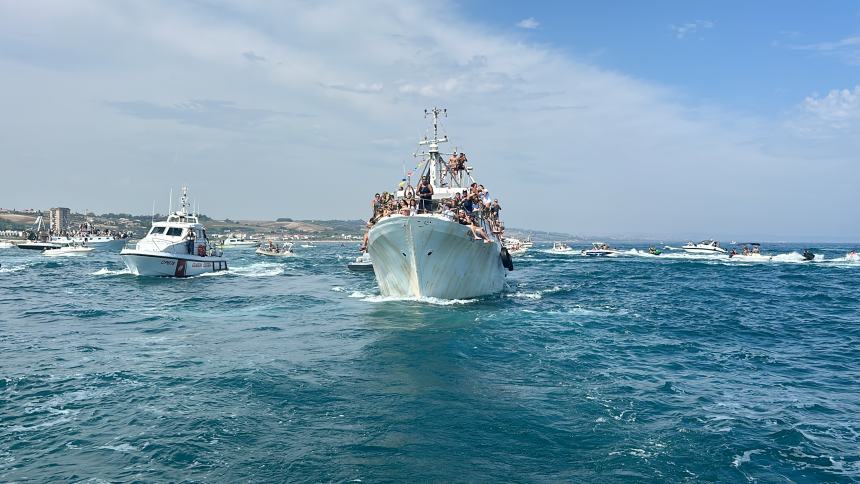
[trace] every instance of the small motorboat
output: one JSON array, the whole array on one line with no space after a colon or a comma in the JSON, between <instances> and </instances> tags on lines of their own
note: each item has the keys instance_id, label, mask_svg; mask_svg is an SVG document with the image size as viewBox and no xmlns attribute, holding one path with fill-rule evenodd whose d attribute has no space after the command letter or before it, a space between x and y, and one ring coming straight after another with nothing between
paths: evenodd
<instances>
[{"instance_id":1,"label":"small motorboat","mask_svg":"<svg viewBox=\"0 0 860 484\"><path fill-rule=\"evenodd\" d=\"M746 244L742 246L741 253L734 249L729 253L729 258L734 261L755 262L767 262L772 260L772 256L762 254L761 252L759 243L750 243L748 248Z\"/></svg>"},{"instance_id":2,"label":"small motorboat","mask_svg":"<svg viewBox=\"0 0 860 484\"><path fill-rule=\"evenodd\" d=\"M815 256L815 255L812 251L812 250L807 248L803 251L802 256L805 262L806 261L810 261L814 260Z\"/></svg>"},{"instance_id":3,"label":"small motorboat","mask_svg":"<svg viewBox=\"0 0 860 484\"><path fill-rule=\"evenodd\" d=\"M616 249L612 248L605 243L601 242L596 242L592 244L592 248L582 250L582 254L588 256L592 257L607 256L613 256L621 253Z\"/></svg>"},{"instance_id":4,"label":"small motorboat","mask_svg":"<svg viewBox=\"0 0 860 484\"><path fill-rule=\"evenodd\" d=\"M573 250L570 246L563 242L554 242L551 250L552 252L561 253L565 253L570 252Z\"/></svg>"},{"instance_id":5,"label":"small motorboat","mask_svg":"<svg viewBox=\"0 0 860 484\"><path fill-rule=\"evenodd\" d=\"M355 259L347 264L348 269L353 271L360 272L369 272L374 270L372 260L370 254L365 252L359 256Z\"/></svg>"},{"instance_id":6,"label":"small motorboat","mask_svg":"<svg viewBox=\"0 0 860 484\"><path fill-rule=\"evenodd\" d=\"M42 252L43 255L48 256L85 256L94 250L94 248L80 245L69 245L63 247L48 249Z\"/></svg>"},{"instance_id":7,"label":"small motorboat","mask_svg":"<svg viewBox=\"0 0 860 484\"><path fill-rule=\"evenodd\" d=\"M507 249L509 254L512 256L517 256L525 254L529 248L526 243L518 239L511 237L505 237L502 242L503 242L503 247Z\"/></svg>"},{"instance_id":8,"label":"small motorboat","mask_svg":"<svg viewBox=\"0 0 860 484\"><path fill-rule=\"evenodd\" d=\"M292 250L293 244L286 242L279 246L270 241L269 240L268 245L262 245L254 252L259 255L282 257L290 257L296 255Z\"/></svg>"},{"instance_id":9,"label":"small motorboat","mask_svg":"<svg viewBox=\"0 0 860 484\"><path fill-rule=\"evenodd\" d=\"M651 256L652 255L658 256L662 254L662 250L659 249L653 246L650 246L648 250L648 252Z\"/></svg>"},{"instance_id":10,"label":"small motorboat","mask_svg":"<svg viewBox=\"0 0 860 484\"><path fill-rule=\"evenodd\" d=\"M718 241L710 240L704 240L698 243L689 242L680 248L686 252L696 254L726 254L727 250L721 247Z\"/></svg>"}]
</instances>

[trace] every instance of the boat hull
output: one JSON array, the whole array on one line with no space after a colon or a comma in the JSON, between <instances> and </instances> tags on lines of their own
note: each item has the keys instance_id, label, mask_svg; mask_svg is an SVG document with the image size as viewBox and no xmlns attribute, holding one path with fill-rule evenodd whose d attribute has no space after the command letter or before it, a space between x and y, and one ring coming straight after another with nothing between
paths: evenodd
<instances>
[{"instance_id":1,"label":"boat hull","mask_svg":"<svg viewBox=\"0 0 860 484\"><path fill-rule=\"evenodd\" d=\"M725 255L728 253L724 250L706 249L698 248L681 248L684 252L692 254L706 254Z\"/></svg>"},{"instance_id":2,"label":"boat hull","mask_svg":"<svg viewBox=\"0 0 860 484\"><path fill-rule=\"evenodd\" d=\"M64 245L84 245L91 248L99 250L116 251L122 249L129 240L120 238L116 239L107 237L54 237L52 242Z\"/></svg>"},{"instance_id":3,"label":"boat hull","mask_svg":"<svg viewBox=\"0 0 860 484\"><path fill-rule=\"evenodd\" d=\"M615 256L620 255L620 252L612 250L587 250L582 252L583 254L590 257L604 257Z\"/></svg>"},{"instance_id":4,"label":"boat hull","mask_svg":"<svg viewBox=\"0 0 860 484\"><path fill-rule=\"evenodd\" d=\"M50 249L56 249L62 247L62 244L55 243L51 242L26 242L17 244L17 247L21 249L32 250L37 250L42 251Z\"/></svg>"},{"instance_id":5,"label":"boat hull","mask_svg":"<svg viewBox=\"0 0 860 484\"><path fill-rule=\"evenodd\" d=\"M431 297L442 299L466 299L498 293L504 289L506 271L502 263L500 242L486 243L474 239L468 227L437 216L420 215L408 217L396 216L388 217L377 222L368 234L368 250L373 262L373 268L382 296L413 298Z\"/></svg>"},{"instance_id":6,"label":"boat hull","mask_svg":"<svg viewBox=\"0 0 860 484\"><path fill-rule=\"evenodd\" d=\"M148 252L125 249L120 254L121 258L131 273L142 276L167 277L188 277L200 275L206 273L223 271L228 269L226 259L222 257L204 257L189 255L180 257L174 254Z\"/></svg>"}]
</instances>

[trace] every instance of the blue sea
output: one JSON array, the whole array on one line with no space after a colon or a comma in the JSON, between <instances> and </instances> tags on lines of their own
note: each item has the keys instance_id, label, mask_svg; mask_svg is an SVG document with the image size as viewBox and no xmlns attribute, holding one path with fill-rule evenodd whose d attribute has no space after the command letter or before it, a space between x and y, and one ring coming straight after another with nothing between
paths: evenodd
<instances>
[{"instance_id":1,"label":"blue sea","mask_svg":"<svg viewBox=\"0 0 860 484\"><path fill-rule=\"evenodd\" d=\"M380 297L372 275L347 271L346 263L357 254L356 245L320 244L285 260L265 259L244 248L228 251L231 269L226 273L179 280L142 278L127 274L118 254L101 252L78 258L52 259L21 249L0 249L0 482L52 482L320 482L526 482L847 482L860 480L860 263L844 258L851 246L818 245L814 262L800 262L801 245L764 245L763 251L784 254L767 263L742 263L701 256L650 256L631 250L619 258L589 258L574 254L553 254L542 244L516 260L507 292L498 297L461 301L398 301Z\"/></svg>"}]
</instances>

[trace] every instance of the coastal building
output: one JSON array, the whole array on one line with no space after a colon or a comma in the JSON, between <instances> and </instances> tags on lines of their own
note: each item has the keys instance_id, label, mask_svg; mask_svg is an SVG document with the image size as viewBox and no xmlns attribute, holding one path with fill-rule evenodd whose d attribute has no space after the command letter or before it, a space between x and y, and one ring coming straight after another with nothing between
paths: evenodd
<instances>
[{"instance_id":1,"label":"coastal building","mask_svg":"<svg viewBox=\"0 0 860 484\"><path fill-rule=\"evenodd\" d=\"M50 229L55 232L59 233L61 231L66 229L71 224L70 210L69 208L59 207L49 209L49 215Z\"/></svg>"}]
</instances>

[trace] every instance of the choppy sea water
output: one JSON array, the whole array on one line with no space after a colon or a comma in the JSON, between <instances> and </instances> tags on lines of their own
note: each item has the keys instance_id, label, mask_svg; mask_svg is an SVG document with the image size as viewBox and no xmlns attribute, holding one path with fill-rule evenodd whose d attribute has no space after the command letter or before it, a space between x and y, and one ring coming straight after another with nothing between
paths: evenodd
<instances>
[{"instance_id":1,"label":"choppy sea water","mask_svg":"<svg viewBox=\"0 0 860 484\"><path fill-rule=\"evenodd\" d=\"M126 273L117 253L95 253L87 257L54 259L18 249L0 250L0 481L366 481L568 481L573 482L680 481L860 481L860 262L843 258L850 246L825 246L815 262L799 263L799 246L764 247L786 255L771 263L741 263L695 256L647 257L632 251L622 257L603 259L553 254L540 245L516 261L503 296L472 301L394 301L379 297L372 275L348 272L346 264L356 247L322 244L281 262L256 256L251 249L233 249L229 273L180 280L139 278Z\"/></svg>"}]
</instances>

